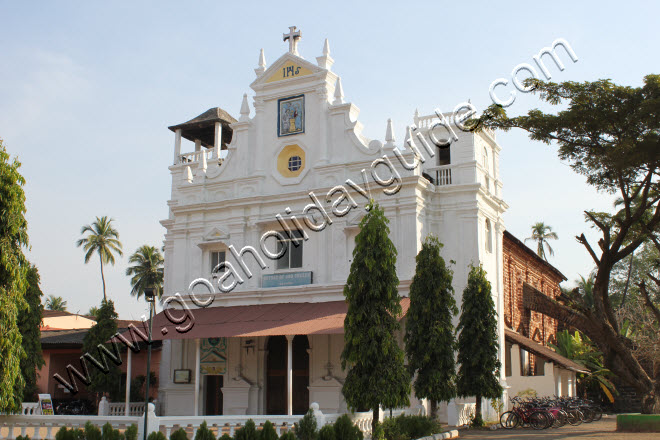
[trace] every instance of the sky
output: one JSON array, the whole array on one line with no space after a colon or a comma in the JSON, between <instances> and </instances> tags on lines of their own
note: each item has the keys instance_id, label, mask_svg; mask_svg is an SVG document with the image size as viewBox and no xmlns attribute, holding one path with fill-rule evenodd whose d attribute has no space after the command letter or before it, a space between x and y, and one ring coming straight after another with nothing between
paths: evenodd
<instances>
[{"instance_id":1,"label":"sky","mask_svg":"<svg viewBox=\"0 0 660 440\"><path fill-rule=\"evenodd\" d=\"M0 35L0 134L10 154L22 162L21 173L25 176L30 245L27 256L39 269L43 293L64 297L71 312L85 313L102 300L102 289L98 261L84 262L82 249L75 247L82 226L105 214L114 217L125 255L105 271L109 298L113 300L121 318L138 319L147 311L145 304L130 296L130 283L125 274L129 256L142 244L162 245L164 230L159 221L166 218L171 181L168 169L172 159L174 136L166 127L189 119L216 105L238 117L243 93L250 94L261 47L269 65L289 49L281 35L294 25L302 31L300 54L313 62L321 53L325 37L329 39L334 72L341 76L346 100L358 106L366 137L383 140L388 117L393 120L399 143L417 108L421 114L431 114L436 107L447 112L468 98L480 110L490 104L489 85L498 78L511 79L511 72L519 63L533 63L532 57L559 37L568 41L579 58L575 64L563 53L564 72L547 62L554 81L590 81L607 78L624 85L641 86L645 74L660 73L660 33L657 23L660 3L648 1L528 2L365 2L351 1L278 3L201 1L85 2L13 2L0 0L2 28ZM556 254L549 260L572 281L593 268L590 258L574 237L584 232L595 242L596 233L584 223L584 209L610 210L612 197L597 192L557 158L555 146L533 142L521 132L498 133L503 196L510 207L504 218L507 229L522 240L530 235L530 225L542 220L560 235L551 244ZM522 114L540 105L537 97L519 92L508 114ZM513 86L497 88L503 99Z\"/></svg>"}]
</instances>

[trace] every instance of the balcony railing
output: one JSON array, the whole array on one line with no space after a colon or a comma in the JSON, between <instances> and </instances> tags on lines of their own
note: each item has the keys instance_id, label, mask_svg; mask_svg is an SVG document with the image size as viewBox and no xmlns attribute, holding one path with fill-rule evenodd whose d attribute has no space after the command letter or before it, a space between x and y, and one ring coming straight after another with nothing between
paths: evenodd
<instances>
[{"instance_id":1,"label":"balcony railing","mask_svg":"<svg viewBox=\"0 0 660 440\"><path fill-rule=\"evenodd\" d=\"M221 157L215 157L215 151L212 149L202 149L204 150L180 154L178 162L180 164L189 164L196 163L200 161L203 154L209 164L216 159L221 166L224 160L221 152Z\"/></svg>"},{"instance_id":2,"label":"balcony railing","mask_svg":"<svg viewBox=\"0 0 660 440\"><path fill-rule=\"evenodd\" d=\"M452 180L452 165L442 165L444 166L428 167L423 171L433 179L433 183L438 186L443 186L450 185L453 183L457 183Z\"/></svg>"}]
</instances>

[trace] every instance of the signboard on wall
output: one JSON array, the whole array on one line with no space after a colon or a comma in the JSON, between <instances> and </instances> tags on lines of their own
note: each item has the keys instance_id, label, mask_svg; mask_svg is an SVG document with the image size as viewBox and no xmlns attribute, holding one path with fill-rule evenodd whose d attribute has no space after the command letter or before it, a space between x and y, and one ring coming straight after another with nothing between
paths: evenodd
<instances>
[{"instance_id":1,"label":"signboard on wall","mask_svg":"<svg viewBox=\"0 0 660 440\"><path fill-rule=\"evenodd\" d=\"M39 406L42 415L54 415L54 409L52 401L50 394L38 394L39 402Z\"/></svg>"},{"instance_id":2,"label":"signboard on wall","mask_svg":"<svg viewBox=\"0 0 660 440\"><path fill-rule=\"evenodd\" d=\"M275 287L294 286L312 284L312 271L306 271L304 272L294 272L263 275L262 282L262 287L265 288Z\"/></svg>"}]
</instances>

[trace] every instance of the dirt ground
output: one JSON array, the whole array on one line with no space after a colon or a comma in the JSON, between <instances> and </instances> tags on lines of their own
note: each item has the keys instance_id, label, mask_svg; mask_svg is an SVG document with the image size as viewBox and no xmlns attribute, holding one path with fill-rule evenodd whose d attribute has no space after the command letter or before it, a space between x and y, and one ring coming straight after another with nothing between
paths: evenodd
<instances>
[{"instance_id":1,"label":"dirt ground","mask_svg":"<svg viewBox=\"0 0 660 440\"><path fill-rule=\"evenodd\" d=\"M616 432L616 416L609 416L605 415L600 421L582 425L575 427L567 425L561 428L536 431L530 428L522 429L520 428L512 430L500 429L493 431L471 430L459 430L459 438L466 439L528 440L526 439L541 440L552 440L569 439L592 440L660 440L660 433L622 433Z\"/></svg>"}]
</instances>

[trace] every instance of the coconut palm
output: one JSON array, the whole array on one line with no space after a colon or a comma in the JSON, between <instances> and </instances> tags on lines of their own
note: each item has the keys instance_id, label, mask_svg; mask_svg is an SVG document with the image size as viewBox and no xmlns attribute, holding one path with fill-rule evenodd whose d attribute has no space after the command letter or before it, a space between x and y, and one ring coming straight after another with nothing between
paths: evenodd
<instances>
[{"instance_id":1,"label":"coconut palm","mask_svg":"<svg viewBox=\"0 0 660 440\"><path fill-rule=\"evenodd\" d=\"M118 231L113 227L112 223L114 219L105 216L97 218L91 225L86 225L81 228L81 235L88 234L88 235L80 239L76 243L78 247L82 247L85 252L85 263L88 263L94 253L98 254L100 262L101 273L103 285L103 291L104 301L107 301L106 291L106 287L103 268L104 264L108 264L114 265L115 261L115 254L122 256L122 243L118 240L119 236Z\"/></svg>"},{"instance_id":2,"label":"coconut palm","mask_svg":"<svg viewBox=\"0 0 660 440\"><path fill-rule=\"evenodd\" d=\"M46 300L45 305L46 310L59 311L67 311L67 301L63 300L63 298L59 296L49 295Z\"/></svg>"},{"instance_id":3,"label":"coconut palm","mask_svg":"<svg viewBox=\"0 0 660 440\"><path fill-rule=\"evenodd\" d=\"M550 256L554 255L554 252L547 240L554 239L558 239L557 233L552 231L552 227L542 222L538 222L531 226L532 232L531 237L526 238L525 241L532 240L537 242L537 253L539 256L547 261L546 249L547 247L547 252Z\"/></svg>"},{"instance_id":4,"label":"coconut palm","mask_svg":"<svg viewBox=\"0 0 660 440\"><path fill-rule=\"evenodd\" d=\"M583 300L586 307L590 309L593 308L594 303L593 298L593 290L596 274L593 270L586 279L583 275L579 275L580 279L576 281L579 292Z\"/></svg>"},{"instance_id":5,"label":"coconut palm","mask_svg":"<svg viewBox=\"0 0 660 440\"><path fill-rule=\"evenodd\" d=\"M139 248L130 256L129 261L133 266L128 267L126 271L126 276L132 276L131 281L132 290L131 294L139 299L144 293L145 288L151 287L155 288L157 297L160 298L163 291L163 281L164 273L163 266L164 260L162 254L155 246L144 245Z\"/></svg>"}]
</instances>

